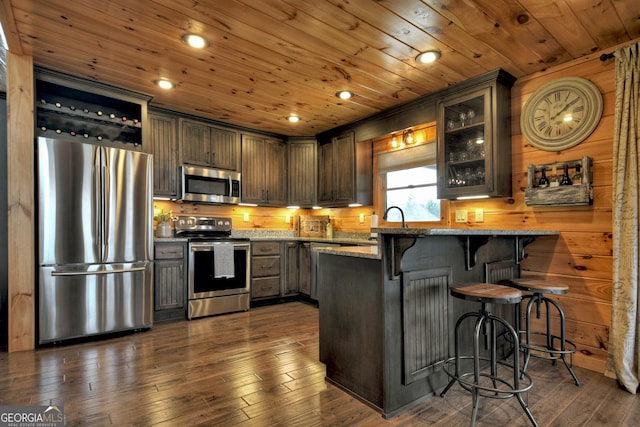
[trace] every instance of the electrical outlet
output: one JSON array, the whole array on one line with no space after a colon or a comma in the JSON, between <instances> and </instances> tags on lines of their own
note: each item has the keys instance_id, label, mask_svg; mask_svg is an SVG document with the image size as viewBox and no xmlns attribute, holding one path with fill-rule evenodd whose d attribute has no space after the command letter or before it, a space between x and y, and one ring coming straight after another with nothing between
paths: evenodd
<instances>
[{"instance_id":1,"label":"electrical outlet","mask_svg":"<svg viewBox=\"0 0 640 427\"><path fill-rule=\"evenodd\" d=\"M482 208L476 208L475 211L475 218L476 222L481 223L479 222L484 222L484 209Z\"/></svg>"},{"instance_id":2,"label":"electrical outlet","mask_svg":"<svg viewBox=\"0 0 640 427\"><path fill-rule=\"evenodd\" d=\"M360 224L364 224L365 216L365 214L364 213L360 213L359 216L359 222Z\"/></svg>"},{"instance_id":3,"label":"electrical outlet","mask_svg":"<svg viewBox=\"0 0 640 427\"><path fill-rule=\"evenodd\" d=\"M467 215L467 210L456 210L455 213L455 222L458 223L466 223L468 218Z\"/></svg>"}]
</instances>

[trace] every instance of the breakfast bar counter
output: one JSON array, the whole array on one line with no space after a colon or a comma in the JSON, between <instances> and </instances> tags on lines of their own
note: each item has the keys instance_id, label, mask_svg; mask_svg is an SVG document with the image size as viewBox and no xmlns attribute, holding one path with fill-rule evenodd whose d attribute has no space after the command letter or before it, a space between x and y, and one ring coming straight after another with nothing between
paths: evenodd
<instances>
[{"instance_id":1,"label":"breakfast bar counter","mask_svg":"<svg viewBox=\"0 0 640 427\"><path fill-rule=\"evenodd\" d=\"M320 360L326 365L326 379L376 409L385 417L389 417L431 396L446 385L447 379L441 364L452 354L454 322L461 313L476 309L477 303L450 299L449 286L469 282L494 282L503 278L518 277L526 246L538 238L557 238L557 231L401 228L378 228L371 231L378 233L378 245L370 248L319 248L318 296L320 327Z\"/></svg>"}]
</instances>

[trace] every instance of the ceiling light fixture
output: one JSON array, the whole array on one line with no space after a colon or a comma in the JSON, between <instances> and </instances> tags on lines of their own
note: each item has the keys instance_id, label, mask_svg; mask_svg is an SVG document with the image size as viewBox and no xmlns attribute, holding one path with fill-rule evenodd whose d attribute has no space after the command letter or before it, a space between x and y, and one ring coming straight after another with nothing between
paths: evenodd
<instances>
[{"instance_id":1,"label":"ceiling light fixture","mask_svg":"<svg viewBox=\"0 0 640 427\"><path fill-rule=\"evenodd\" d=\"M154 79L154 84L155 84L161 88L166 90L173 89L175 86L172 82L167 79L163 78L155 80Z\"/></svg>"},{"instance_id":2,"label":"ceiling light fixture","mask_svg":"<svg viewBox=\"0 0 640 427\"><path fill-rule=\"evenodd\" d=\"M192 47L197 49L201 49L209 46L208 40L201 36L196 34L190 33L185 33L181 38L183 42Z\"/></svg>"},{"instance_id":3,"label":"ceiling light fixture","mask_svg":"<svg viewBox=\"0 0 640 427\"><path fill-rule=\"evenodd\" d=\"M423 64L432 63L439 59L442 55L443 54L439 51L435 50L431 50L423 52L416 56L416 61Z\"/></svg>"},{"instance_id":4,"label":"ceiling light fixture","mask_svg":"<svg viewBox=\"0 0 640 427\"><path fill-rule=\"evenodd\" d=\"M287 117L287 120L292 123L295 123L300 121L300 117L295 114L291 114L291 115Z\"/></svg>"},{"instance_id":5,"label":"ceiling light fixture","mask_svg":"<svg viewBox=\"0 0 640 427\"><path fill-rule=\"evenodd\" d=\"M354 93L350 91L346 90L343 90L338 92L334 95L337 97L344 100L347 100L353 97L354 95Z\"/></svg>"}]
</instances>

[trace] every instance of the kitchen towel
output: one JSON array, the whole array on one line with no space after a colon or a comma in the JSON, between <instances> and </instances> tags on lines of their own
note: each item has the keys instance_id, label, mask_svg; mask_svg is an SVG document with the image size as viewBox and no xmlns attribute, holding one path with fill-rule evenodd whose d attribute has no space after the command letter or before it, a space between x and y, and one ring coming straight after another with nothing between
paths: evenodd
<instances>
[{"instance_id":1,"label":"kitchen towel","mask_svg":"<svg viewBox=\"0 0 640 427\"><path fill-rule=\"evenodd\" d=\"M234 278L235 274L234 261L234 247L232 243L216 243L214 246L214 278Z\"/></svg>"}]
</instances>

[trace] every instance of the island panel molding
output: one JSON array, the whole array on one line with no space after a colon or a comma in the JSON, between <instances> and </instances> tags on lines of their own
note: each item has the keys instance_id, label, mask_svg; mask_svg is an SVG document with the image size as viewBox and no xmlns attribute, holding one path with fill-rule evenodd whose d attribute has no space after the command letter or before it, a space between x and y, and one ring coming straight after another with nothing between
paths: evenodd
<instances>
[{"instance_id":1,"label":"island panel molding","mask_svg":"<svg viewBox=\"0 0 640 427\"><path fill-rule=\"evenodd\" d=\"M563 77L552 81L538 88L526 102L522 111L520 124L523 136L532 146L547 151L561 151L572 147L584 141L597 127L603 112L603 101L602 96L595 84L588 80L580 77Z\"/></svg>"}]
</instances>

